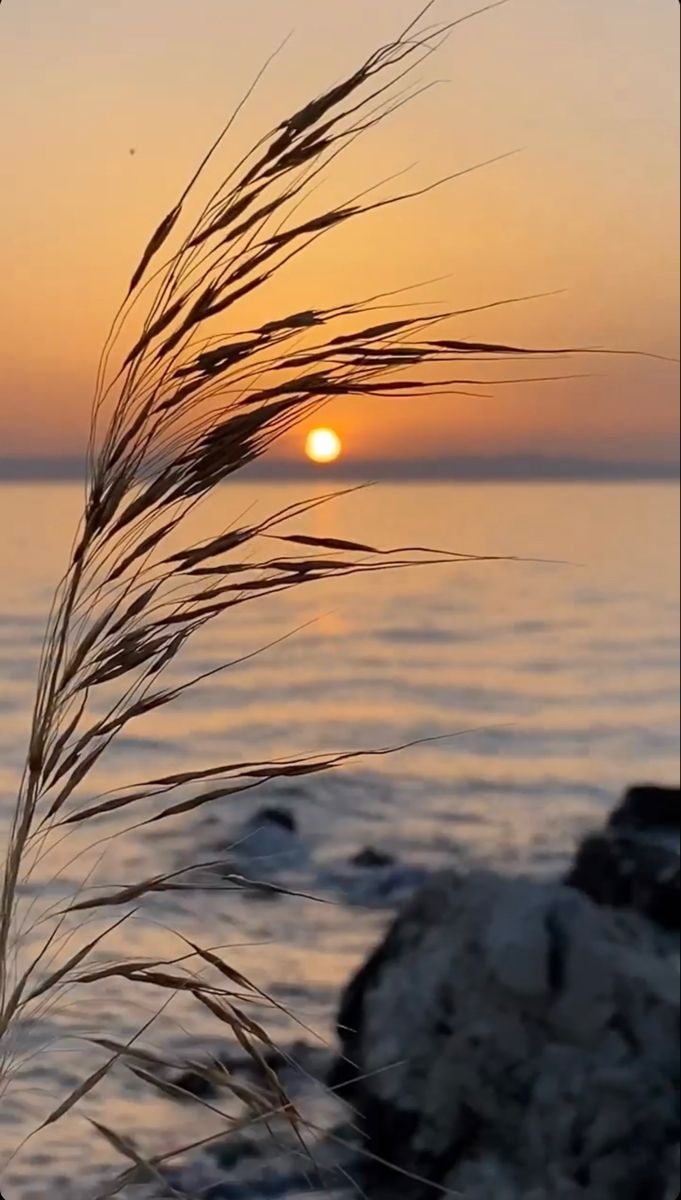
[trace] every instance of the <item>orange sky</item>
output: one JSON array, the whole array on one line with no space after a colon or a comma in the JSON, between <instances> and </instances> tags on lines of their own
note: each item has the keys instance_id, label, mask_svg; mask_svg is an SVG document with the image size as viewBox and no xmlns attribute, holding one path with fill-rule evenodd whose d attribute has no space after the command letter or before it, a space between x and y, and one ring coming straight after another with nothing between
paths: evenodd
<instances>
[{"instance_id":1,"label":"orange sky","mask_svg":"<svg viewBox=\"0 0 681 1200\"><path fill-rule=\"evenodd\" d=\"M402 167L416 164L406 181L416 184L518 146L523 153L444 188L409 209L393 209L332 235L287 278L282 277L263 302L309 307L446 274L450 277L422 293L448 307L463 307L523 293L565 288L561 296L461 322L458 335L537 344L582 343L678 354L678 5L675 0L515 0L463 27L427 69L430 76L448 81L365 140L334 173L324 197L344 197ZM200 155L269 52L292 30L294 35L262 83L227 150L228 157L349 69L415 15L414 0L150 0L16 0L0 8L0 454L70 454L83 447L97 353L142 244L183 185ZM599 359L567 369L593 372L587 380L502 388L491 401L425 398L415 404L361 400L331 408L324 420L338 427L348 450L361 458L526 453L665 460L677 455L678 368L639 359ZM434 15L443 19L467 11L463 0L441 0ZM303 432L278 453L298 454Z\"/></svg>"}]
</instances>

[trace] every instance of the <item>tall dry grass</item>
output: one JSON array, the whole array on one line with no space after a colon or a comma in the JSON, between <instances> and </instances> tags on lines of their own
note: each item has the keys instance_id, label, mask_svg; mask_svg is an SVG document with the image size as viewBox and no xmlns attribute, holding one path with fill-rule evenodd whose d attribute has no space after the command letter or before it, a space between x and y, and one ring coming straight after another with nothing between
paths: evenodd
<instances>
[{"instance_id":1,"label":"tall dry grass","mask_svg":"<svg viewBox=\"0 0 681 1200\"><path fill-rule=\"evenodd\" d=\"M321 238L380 209L425 195L430 188L378 198L374 187L352 188L346 203L300 217L302 203L311 206L319 178L356 139L375 129L422 89L414 73L460 23L427 24L428 5L399 36L370 55L355 71L272 128L224 177L194 218L189 212L201 174L218 158L241 103L144 250L102 352L94 396L85 506L68 564L50 613L40 661L28 753L6 849L0 908L0 1102L7 1107L22 1076L16 1055L21 1035L66 999L87 1006L91 987L112 979L134 992L153 989L161 1007L178 994L191 996L260 1064L270 1086L239 1093L256 1121L278 1108L296 1125L297 1115L264 1061L270 1038L251 1006L264 1000L261 991L214 951L178 937L177 955L157 959L121 958L107 950L108 938L150 895L184 886L181 873L164 873L91 892L88 878L65 904L31 911L30 940L20 906L21 889L49 848L80 829L96 845L104 822L115 814L136 828L173 819L284 777L312 775L341 765L347 754L221 763L135 782L105 794L92 794L93 772L121 733L152 712L164 709L203 677L168 684L167 671L202 627L232 609L319 581L413 564L460 563L472 557L411 547L387 548L290 532L291 523L330 497L314 498L189 542L185 518L219 485L263 454L287 430L338 396L415 398L435 385L452 393L477 394L480 361L517 360L539 352L518 347L462 340L451 333L457 309L424 312L398 296L380 293L320 308L312 295L303 311L276 311L255 328L240 318L240 305ZM128 1068L145 1078L163 1063L142 1044L150 1020L125 1044L103 1030L92 1039L105 1054L97 1068L55 1101L41 1128L52 1126L81 1106L115 1069ZM147 1160L125 1136L100 1122L96 1128L129 1163L99 1195L113 1195L131 1181L156 1176L181 1147ZM108 918L92 935L89 918Z\"/></svg>"}]
</instances>

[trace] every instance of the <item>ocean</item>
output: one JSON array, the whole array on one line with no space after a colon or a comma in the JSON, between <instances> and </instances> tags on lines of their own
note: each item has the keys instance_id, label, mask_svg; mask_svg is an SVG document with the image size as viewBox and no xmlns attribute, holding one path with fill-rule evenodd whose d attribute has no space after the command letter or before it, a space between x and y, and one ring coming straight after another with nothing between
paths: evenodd
<instances>
[{"instance_id":1,"label":"ocean","mask_svg":"<svg viewBox=\"0 0 681 1200\"><path fill-rule=\"evenodd\" d=\"M140 829L98 847L97 881L118 885L222 854L233 854L251 878L271 879L303 895L265 898L209 886L155 897L115 932L111 951L129 956L177 954L174 931L217 948L282 1006L258 1016L284 1045L301 1040L331 1045L339 992L409 891L434 868L484 863L505 872L561 873L581 832L602 820L625 787L636 782L679 783L679 490L677 484L423 484L379 485L319 507L306 519L306 532L385 545L427 545L512 560L416 568L306 587L254 605L202 633L185 656L184 669L194 675L278 641L271 648L212 676L171 711L151 715L117 741L90 788L97 792L191 765L291 754L418 745L386 756L353 759L338 772L261 789L198 811L166 828ZM42 633L54 586L63 570L82 499L81 486L62 484L0 484L0 830L5 829L21 772ZM155 996L132 1008L128 992L112 984L91 991L92 1004L65 994L15 1048L22 1068L0 1100L0 1167L14 1147L99 1060L85 1035L125 1038L154 1011ZM71 1113L30 1140L0 1175L7 1200L73 1199L94 1170L114 1160L111 1148ZM122 1070L82 1110L136 1139L146 1153L206 1135L206 1113L180 1104ZM197 537L242 515L273 511L322 488L321 483L224 485L195 519ZM32 918L26 939L39 936L38 914L80 883L88 856L76 837L57 858L41 857L22 893ZM177 1003L155 1022L145 1044L189 1056L220 1041L212 1017L196 1005ZM256 814L272 806L284 812L296 829L272 828ZM379 871L351 861L367 847L389 857ZM239 1194L259 1200L253 1185Z\"/></svg>"}]
</instances>

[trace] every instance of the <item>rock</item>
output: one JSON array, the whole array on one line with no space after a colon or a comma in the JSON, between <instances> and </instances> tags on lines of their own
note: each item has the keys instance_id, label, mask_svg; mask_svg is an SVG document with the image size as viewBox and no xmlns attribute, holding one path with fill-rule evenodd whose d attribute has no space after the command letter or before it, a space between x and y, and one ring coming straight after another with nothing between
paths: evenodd
<instances>
[{"instance_id":1,"label":"rock","mask_svg":"<svg viewBox=\"0 0 681 1200\"><path fill-rule=\"evenodd\" d=\"M371 1196L428 1200L433 1188L414 1180L414 1176L464 1194L467 1200L663 1200L678 1176L679 997L677 960L672 939L640 915L600 907L573 887L478 873L465 878L449 871L433 878L415 897L344 993L337 1026L343 1048L329 1079L358 1112L371 1154L393 1163L412 1178L369 1164L363 1184Z\"/></svg>"},{"instance_id":2,"label":"rock","mask_svg":"<svg viewBox=\"0 0 681 1200\"><path fill-rule=\"evenodd\" d=\"M364 848L355 855L351 860L351 865L363 868L379 868L395 865L395 858L388 853L369 846Z\"/></svg>"},{"instance_id":3,"label":"rock","mask_svg":"<svg viewBox=\"0 0 681 1200\"><path fill-rule=\"evenodd\" d=\"M347 1183L353 1163L353 1150L356 1139L343 1105L328 1093L324 1082L330 1056L324 1047L297 1040L282 1052L267 1055L268 1064L285 1088L299 1116L299 1122L292 1122L289 1115L275 1111L265 1120L246 1120L240 1129L238 1120L222 1139L212 1140L199 1155L193 1154L166 1174L167 1183L176 1190L159 1192L158 1200L179 1194L199 1200L301 1200L348 1200ZM254 1068L250 1058L233 1059L233 1071L244 1084ZM235 1111L222 1095L217 1101L217 1107Z\"/></svg>"},{"instance_id":4,"label":"rock","mask_svg":"<svg viewBox=\"0 0 681 1200\"><path fill-rule=\"evenodd\" d=\"M631 908L645 915L666 929L680 930L681 866L679 841L681 810L678 789L640 786L630 789L611 815L604 830L588 835L581 843L573 865L566 878L566 883L589 896L599 904L620 908Z\"/></svg>"},{"instance_id":5,"label":"rock","mask_svg":"<svg viewBox=\"0 0 681 1200\"><path fill-rule=\"evenodd\" d=\"M634 837L607 833L589 835L581 844L574 865L566 879L567 884L590 896L596 903L617 908L631 908L645 915L663 927L672 930L679 930L681 883L678 856L673 856L663 847L647 844Z\"/></svg>"},{"instance_id":6,"label":"rock","mask_svg":"<svg viewBox=\"0 0 681 1200\"><path fill-rule=\"evenodd\" d=\"M308 858L308 849L299 835L295 818L287 809L276 807L265 807L249 817L242 826L235 831L229 845L216 848L226 854L225 870L230 873L243 873L256 882L263 882L275 877L281 872L296 870L305 865Z\"/></svg>"},{"instance_id":7,"label":"rock","mask_svg":"<svg viewBox=\"0 0 681 1200\"><path fill-rule=\"evenodd\" d=\"M297 824L292 814L287 810L277 807L269 807L258 812L249 822L253 827L259 828L268 824L277 826L291 833L297 833Z\"/></svg>"},{"instance_id":8,"label":"rock","mask_svg":"<svg viewBox=\"0 0 681 1200\"><path fill-rule=\"evenodd\" d=\"M219 1087L228 1083L228 1073L224 1067L210 1064L187 1068L169 1080L170 1088L170 1094L175 1098L180 1100L192 1098L205 1099L210 1099L214 1098Z\"/></svg>"},{"instance_id":9,"label":"rock","mask_svg":"<svg viewBox=\"0 0 681 1200\"><path fill-rule=\"evenodd\" d=\"M429 874L427 869L417 865L403 864L382 852L369 848L339 866L327 866L318 876L320 889L334 892L341 897L346 904L364 907L396 909L409 899L425 882Z\"/></svg>"},{"instance_id":10,"label":"rock","mask_svg":"<svg viewBox=\"0 0 681 1200\"><path fill-rule=\"evenodd\" d=\"M166 1080L174 1099L214 1099L222 1089L230 1090L235 1083L238 1090L240 1079L246 1086L249 1080L265 1091L270 1085L268 1072L278 1073L289 1061L280 1050L274 1049L263 1052L260 1062L247 1056L237 1057L229 1051L220 1052L203 1060L189 1063L182 1071Z\"/></svg>"},{"instance_id":11,"label":"rock","mask_svg":"<svg viewBox=\"0 0 681 1200\"><path fill-rule=\"evenodd\" d=\"M663 787L651 785L639 785L630 788L619 805L610 816L608 824L615 827L623 827L634 829L663 830L667 829L678 833L681 829L681 791L677 788Z\"/></svg>"},{"instance_id":12,"label":"rock","mask_svg":"<svg viewBox=\"0 0 681 1200\"><path fill-rule=\"evenodd\" d=\"M303 1079L308 1083L314 1080L323 1081L328 1069L329 1053L325 1048L302 1042L295 1042L285 1049L273 1048L262 1052L258 1060L246 1055L235 1055L230 1049L217 1051L211 1055L186 1064L182 1070L166 1079L159 1078L156 1085L167 1089L170 1095L176 1100L213 1099L223 1090L243 1090L250 1082L265 1091L271 1088L272 1075L276 1076L286 1091L292 1095Z\"/></svg>"}]
</instances>

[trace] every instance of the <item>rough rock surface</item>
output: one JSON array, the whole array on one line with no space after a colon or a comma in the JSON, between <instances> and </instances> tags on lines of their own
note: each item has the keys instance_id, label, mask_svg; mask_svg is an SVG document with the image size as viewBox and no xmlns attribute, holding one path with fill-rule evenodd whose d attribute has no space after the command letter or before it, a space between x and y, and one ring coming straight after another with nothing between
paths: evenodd
<instances>
[{"instance_id":1,"label":"rough rock surface","mask_svg":"<svg viewBox=\"0 0 681 1200\"><path fill-rule=\"evenodd\" d=\"M678 836L681 825L681 791L677 788L645 784L633 786L626 792L622 801L614 810L608 821L608 826L644 830L667 830L673 832Z\"/></svg>"},{"instance_id":2,"label":"rough rock surface","mask_svg":"<svg viewBox=\"0 0 681 1200\"><path fill-rule=\"evenodd\" d=\"M681 818L681 801L679 789L639 786L629 789L622 802L613 812L605 828L586 837L581 844L566 882L594 899L597 903L619 908L633 908L667 929L679 930L681 910L681 879L679 845Z\"/></svg>"},{"instance_id":3,"label":"rough rock surface","mask_svg":"<svg viewBox=\"0 0 681 1200\"><path fill-rule=\"evenodd\" d=\"M370 1152L410 1173L464 1194L467 1200L663 1200L678 1193L679 980L674 938L637 913L601 907L572 887L481 873L465 877L449 872L436 877L416 896L345 992L338 1021L344 1057L338 1059L330 1081L359 1111ZM424 1198L433 1194L430 1187L374 1165L365 1183L371 1195Z\"/></svg>"}]
</instances>

